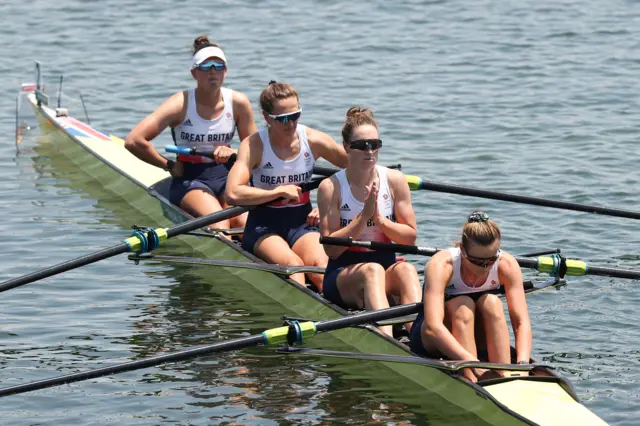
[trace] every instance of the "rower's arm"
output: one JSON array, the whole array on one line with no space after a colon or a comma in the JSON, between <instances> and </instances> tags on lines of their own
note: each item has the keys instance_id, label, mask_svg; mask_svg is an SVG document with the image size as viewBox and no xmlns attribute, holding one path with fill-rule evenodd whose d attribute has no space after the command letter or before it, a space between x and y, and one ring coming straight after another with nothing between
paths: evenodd
<instances>
[{"instance_id":1,"label":"rower's arm","mask_svg":"<svg viewBox=\"0 0 640 426\"><path fill-rule=\"evenodd\" d=\"M233 90L233 103L234 115L236 118L236 124L240 141L244 140L257 131L257 128L255 123L253 111L249 100L245 94Z\"/></svg>"},{"instance_id":2,"label":"rower's arm","mask_svg":"<svg viewBox=\"0 0 640 426\"><path fill-rule=\"evenodd\" d=\"M450 279L453 272L453 268L451 262L451 257L448 251L444 250L434 255L425 268L424 301L424 325L426 336L442 354L450 359L455 360L478 361L476 357L465 349L456 339L447 328L444 324L445 310L445 288Z\"/></svg>"},{"instance_id":3,"label":"rower's arm","mask_svg":"<svg viewBox=\"0 0 640 426\"><path fill-rule=\"evenodd\" d=\"M367 221L362 218L362 214L358 215L353 221L343 228L340 227L339 199L340 193L339 183L332 177L323 181L318 188L317 198L320 218L319 225L321 235L339 238L357 237L365 229ZM340 256L348 248L338 246L324 245L324 250L329 257L334 259Z\"/></svg>"},{"instance_id":4,"label":"rower's arm","mask_svg":"<svg viewBox=\"0 0 640 426\"><path fill-rule=\"evenodd\" d=\"M229 172L225 192L225 199L228 205L237 205L246 206L263 204L277 199L285 195L282 190L282 186L269 190L253 187L249 185L252 170L259 164L262 154L262 148L259 135L257 132L241 142L238 152L236 161Z\"/></svg>"},{"instance_id":5,"label":"rower's arm","mask_svg":"<svg viewBox=\"0 0 640 426\"><path fill-rule=\"evenodd\" d=\"M387 237L396 243L410 245L414 245L417 237L417 227L415 214L412 207L410 190L406 179L402 173L396 170L388 169L388 180L394 199L394 214L396 218L396 223L380 215L376 215L376 220L377 224Z\"/></svg>"},{"instance_id":6,"label":"rower's arm","mask_svg":"<svg viewBox=\"0 0 640 426\"><path fill-rule=\"evenodd\" d=\"M168 99L153 112L140 122L128 135L125 139L125 147L138 158L152 165L162 168L166 168L168 160L157 152L150 141L156 137L165 129L170 126L179 124L184 113L183 109L185 102L185 96L183 91L175 94Z\"/></svg>"},{"instance_id":7,"label":"rower's arm","mask_svg":"<svg viewBox=\"0 0 640 426\"><path fill-rule=\"evenodd\" d=\"M510 254L503 252L499 265L499 280L504 286L510 318L515 337L515 342L517 358L516 361L525 361L529 362L532 348L532 330L526 302L522 274L520 267L515 259Z\"/></svg>"},{"instance_id":8,"label":"rower's arm","mask_svg":"<svg viewBox=\"0 0 640 426\"><path fill-rule=\"evenodd\" d=\"M315 159L322 157L334 165L340 168L346 168L348 160L347 155L342 144L338 144L331 136L323 132L313 129L307 127L307 135L309 143Z\"/></svg>"}]
</instances>

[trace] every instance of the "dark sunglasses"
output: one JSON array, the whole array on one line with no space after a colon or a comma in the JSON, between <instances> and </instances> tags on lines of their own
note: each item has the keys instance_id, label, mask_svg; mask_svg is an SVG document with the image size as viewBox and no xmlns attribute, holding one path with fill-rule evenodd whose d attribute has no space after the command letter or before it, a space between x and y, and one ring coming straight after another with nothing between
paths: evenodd
<instances>
[{"instance_id":1,"label":"dark sunglasses","mask_svg":"<svg viewBox=\"0 0 640 426\"><path fill-rule=\"evenodd\" d=\"M274 115L267 113L268 116L273 119L279 122L280 123L285 124L289 122L290 121L296 121L300 118L301 114L301 109L295 112L282 114L278 115Z\"/></svg>"},{"instance_id":2,"label":"dark sunglasses","mask_svg":"<svg viewBox=\"0 0 640 426\"><path fill-rule=\"evenodd\" d=\"M221 71L225 69L226 67L226 63L210 60L212 61L207 61L200 64L196 67L198 70L207 72L211 70L212 68L216 70L217 71Z\"/></svg>"},{"instance_id":3,"label":"dark sunglasses","mask_svg":"<svg viewBox=\"0 0 640 426\"><path fill-rule=\"evenodd\" d=\"M353 149L364 151L370 150L374 151L379 149L382 145L382 141L379 139L364 139L360 140L349 141L349 147Z\"/></svg>"},{"instance_id":4,"label":"dark sunglasses","mask_svg":"<svg viewBox=\"0 0 640 426\"><path fill-rule=\"evenodd\" d=\"M489 257L485 258L472 256L468 254L467 248L462 247L465 253L465 258L470 262L475 265L483 268L487 268L493 265L498 259L500 254L500 250L498 250L494 256Z\"/></svg>"}]
</instances>

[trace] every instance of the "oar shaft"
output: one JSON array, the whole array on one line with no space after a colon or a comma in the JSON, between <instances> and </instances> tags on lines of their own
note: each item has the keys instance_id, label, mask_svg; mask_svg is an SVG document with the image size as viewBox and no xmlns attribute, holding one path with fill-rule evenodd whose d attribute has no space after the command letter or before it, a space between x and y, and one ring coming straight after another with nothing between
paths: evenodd
<instances>
[{"instance_id":1,"label":"oar shaft","mask_svg":"<svg viewBox=\"0 0 640 426\"><path fill-rule=\"evenodd\" d=\"M367 248L373 250L378 250L393 251L401 253L428 256L432 256L441 249L436 248L407 245L391 243L368 241L362 241L354 240L351 238L344 238L324 237L324 236L320 238L320 243L326 245Z\"/></svg>"},{"instance_id":2,"label":"oar shaft","mask_svg":"<svg viewBox=\"0 0 640 426\"><path fill-rule=\"evenodd\" d=\"M559 274L560 277L571 276L597 275L631 279L640 279L640 270L630 270L592 266L583 261L571 259L564 259L559 256L553 257L546 257L530 258L515 256L516 260L521 267L537 270L544 273L548 273L555 276ZM391 251L398 253L432 256L441 249L434 248L423 247L390 243L354 240L349 238L320 237L320 244L351 247L361 247L374 250Z\"/></svg>"},{"instance_id":3,"label":"oar shaft","mask_svg":"<svg viewBox=\"0 0 640 426\"><path fill-rule=\"evenodd\" d=\"M611 268L591 266L587 266L585 275L591 275L606 276L618 278L635 279L640 279L640 271L636 270L627 270L615 268Z\"/></svg>"},{"instance_id":4,"label":"oar shaft","mask_svg":"<svg viewBox=\"0 0 640 426\"><path fill-rule=\"evenodd\" d=\"M43 269L0 283L0 292L1 292L34 282L46 278L83 266L127 252L130 249L126 243L120 243L120 244L107 248L97 252L93 253Z\"/></svg>"},{"instance_id":5,"label":"oar shaft","mask_svg":"<svg viewBox=\"0 0 640 426\"><path fill-rule=\"evenodd\" d=\"M179 224L167 230L167 236L168 238L198 229L202 228L211 224L235 217L255 208L257 206L235 206L226 209Z\"/></svg>"},{"instance_id":6,"label":"oar shaft","mask_svg":"<svg viewBox=\"0 0 640 426\"><path fill-rule=\"evenodd\" d=\"M218 352L243 349L261 344L281 344L287 342L290 327L280 327L273 329L265 330L263 333L251 336L185 350L101 368L18 385L6 388L0 390L0 397L42 389L58 385L96 378L112 374L151 367L166 363L182 361ZM375 322L395 317L416 313L422 308L422 303L416 303L381 310L362 313L316 323L306 322L298 324L302 334L309 337L319 332L326 332L352 326Z\"/></svg>"},{"instance_id":7,"label":"oar shaft","mask_svg":"<svg viewBox=\"0 0 640 426\"><path fill-rule=\"evenodd\" d=\"M323 176L327 177L331 176L339 171L340 169L334 167L328 166L314 165L313 172L314 174ZM401 170L402 166L401 164L395 164L387 166L387 168Z\"/></svg>"},{"instance_id":8,"label":"oar shaft","mask_svg":"<svg viewBox=\"0 0 640 426\"><path fill-rule=\"evenodd\" d=\"M456 185L439 183L421 180L419 184L419 188L412 187L412 189L421 189L433 191L504 201L526 204L569 210L619 217L635 219L640 219L640 212L596 206L575 203L514 194L466 187Z\"/></svg>"},{"instance_id":9,"label":"oar shaft","mask_svg":"<svg viewBox=\"0 0 640 426\"><path fill-rule=\"evenodd\" d=\"M209 158L213 158L213 150L209 151L201 151L194 148L180 147L173 145L165 145L165 151L177 154L190 155L196 155ZM313 170L314 174L327 177L331 176L340 170L339 169L331 166L314 165ZM233 165L237 159L237 154L232 154L226 164ZM400 169L402 165L398 164L389 166L391 168Z\"/></svg>"},{"instance_id":10,"label":"oar shaft","mask_svg":"<svg viewBox=\"0 0 640 426\"><path fill-rule=\"evenodd\" d=\"M81 381L134 370L147 368L170 362L177 362L186 360L200 356L207 355L218 352L242 349L265 342L262 334L244 338L227 341L170 354L166 354L130 362L92 370L70 374L0 389L0 397L42 389L59 385Z\"/></svg>"}]
</instances>

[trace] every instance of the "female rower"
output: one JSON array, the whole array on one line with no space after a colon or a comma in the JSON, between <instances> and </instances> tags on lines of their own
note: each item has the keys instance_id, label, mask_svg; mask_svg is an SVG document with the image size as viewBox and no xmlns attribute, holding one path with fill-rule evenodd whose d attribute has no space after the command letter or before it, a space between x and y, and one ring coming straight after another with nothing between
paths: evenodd
<instances>
[{"instance_id":1,"label":"female rower","mask_svg":"<svg viewBox=\"0 0 640 426\"><path fill-rule=\"evenodd\" d=\"M401 172L377 165L378 154L382 143L379 137L377 125L370 110L355 107L348 110L342 133L344 146L348 155L348 166L320 185L318 195L321 235L326 236L414 244L416 239L416 219L412 207L409 185ZM366 249L325 246L325 250L330 259L323 283L325 297L344 308L355 307L376 310L390 307L389 299L404 304L418 302L420 295L419 279L414 266L406 262L396 262L395 253L370 251ZM392 326L381 327L384 333L392 335ZM407 329L411 330L411 323L407 323Z\"/></svg>"},{"instance_id":2,"label":"female rower","mask_svg":"<svg viewBox=\"0 0 640 426\"><path fill-rule=\"evenodd\" d=\"M463 228L461 242L456 247L440 251L425 266L424 309L416 320L411 337L411 349L416 353L433 357L444 357L455 360L478 361L478 348L486 348L489 362L510 363L510 339L502 302L499 297L488 292L498 289L500 285L504 286L510 318L514 331L518 363L529 363L532 344L532 332L526 303L521 269L513 256L500 249L501 235L499 226L484 213L477 210L471 214ZM484 371L465 369L463 374L474 383Z\"/></svg>"},{"instance_id":3,"label":"female rower","mask_svg":"<svg viewBox=\"0 0 640 426\"><path fill-rule=\"evenodd\" d=\"M321 156L338 167L346 167L346 153L329 135L297 123L301 113L297 91L289 84L272 81L260 94L260 103L267 125L241 142L237 160L229 174L226 195L227 203L234 205L260 205L268 203L249 212L241 247L268 262L285 265L303 265L326 267L327 258L319 241L317 209L311 207L309 192L302 192L300 185L311 180L315 160ZM318 290L322 292L322 275L310 274L309 278ZM290 276L303 286L305 279L303 272Z\"/></svg>"},{"instance_id":4,"label":"female rower","mask_svg":"<svg viewBox=\"0 0 640 426\"><path fill-rule=\"evenodd\" d=\"M223 196L230 166L229 158L238 151L231 148L230 143L237 128L241 141L256 131L251 105L247 97L242 93L222 87L227 71L227 61L223 50L216 44L210 42L206 36L199 36L194 40L191 73L198 87L174 94L151 114L144 119L130 132L125 141L126 148L143 161L169 171L173 178L170 189L170 201L195 216L207 215L228 207ZM177 163L167 159L158 153L150 142L167 127L171 127L174 142L179 146L194 147L201 151L213 152L213 158L194 155L179 155ZM215 226L220 228L243 227L246 215L219 222Z\"/></svg>"}]
</instances>

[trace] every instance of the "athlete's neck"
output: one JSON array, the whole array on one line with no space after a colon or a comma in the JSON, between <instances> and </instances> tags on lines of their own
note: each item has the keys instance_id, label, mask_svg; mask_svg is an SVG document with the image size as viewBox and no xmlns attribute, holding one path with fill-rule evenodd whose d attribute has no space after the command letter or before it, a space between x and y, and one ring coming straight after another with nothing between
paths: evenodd
<instances>
[{"instance_id":1,"label":"athlete's neck","mask_svg":"<svg viewBox=\"0 0 640 426\"><path fill-rule=\"evenodd\" d=\"M269 139L272 147L281 149L286 150L295 150L296 146L298 143L298 136L297 129L293 131L278 131L273 127L268 128Z\"/></svg>"},{"instance_id":2,"label":"athlete's neck","mask_svg":"<svg viewBox=\"0 0 640 426\"><path fill-rule=\"evenodd\" d=\"M218 105L218 103L222 101L222 93L220 87L211 89L199 86L195 90L196 101L201 104L210 105L214 107Z\"/></svg>"},{"instance_id":3,"label":"athlete's neck","mask_svg":"<svg viewBox=\"0 0 640 426\"><path fill-rule=\"evenodd\" d=\"M364 168L349 164L345 172L350 185L359 187L363 187L369 186L376 180L377 174L375 164L371 166Z\"/></svg>"}]
</instances>

